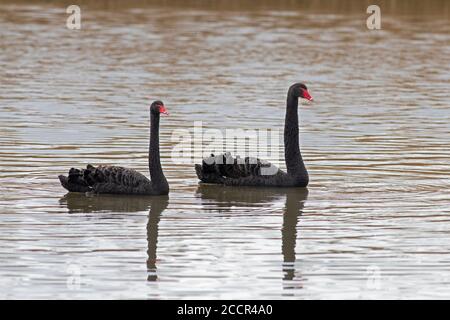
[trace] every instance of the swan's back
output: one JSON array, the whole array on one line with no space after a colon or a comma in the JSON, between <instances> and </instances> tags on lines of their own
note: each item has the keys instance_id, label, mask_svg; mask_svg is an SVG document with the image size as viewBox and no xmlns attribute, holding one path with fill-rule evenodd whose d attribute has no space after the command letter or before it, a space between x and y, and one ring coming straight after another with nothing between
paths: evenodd
<instances>
[{"instance_id":1,"label":"swan's back","mask_svg":"<svg viewBox=\"0 0 450 320\"><path fill-rule=\"evenodd\" d=\"M220 184L242 186L280 186L287 183L287 174L269 162L255 158L245 157L247 158L232 157L230 153L225 153L217 156L212 155L204 159L201 164L195 165L196 173L201 182L206 183Z\"/></svg>"},{"instance_id":2,"label":"swan's back","mask_svg":"<svg viewBox=\"0 0 450 320\"><path fill-rule=\"evenodd\" d=\"M59 176L62 186L69 191L76 192L87 192L91 191L97 193L124 194L149 194L151 191L151 183L149 179L142 174L133 169L116 166L110 166L102 165L95 167L91 165L87 165L86 169L82 169L70 168L68 177L63 176Z\"/></svg>"}]
</instances>

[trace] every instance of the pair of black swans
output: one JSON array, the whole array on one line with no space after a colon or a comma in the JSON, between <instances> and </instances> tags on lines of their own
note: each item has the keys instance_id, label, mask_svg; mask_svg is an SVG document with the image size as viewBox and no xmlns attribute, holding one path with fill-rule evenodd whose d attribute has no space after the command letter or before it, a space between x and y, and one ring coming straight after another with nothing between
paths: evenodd
<instances>
[{"instance_id":1,"label":"pair of black swans","mask_svg":"<svg viewBox=\"0 0 450 320\"><path fill-rule=\"evenodd\" d=\"M204 159L201 164L196 164L195 169L200 182L233 186L295 187L306 187L309 181L309 177L300 152L299 141L298 98L313 100L304 84L296 83L289 88L287 96L284 135L285 159L287 172L282 171L269 163L256 158L247 157L242 160L238 157L234 158L228 153L217 156L212 155ZM101 165L96 167L88 164L86 169L71 168L67 176L60 175L59 179L63 187L70 192L88 192L96 194L161 195L167 195L169 191L169 185L164 175L160 161L159 138L160 114L168 114L164 104L160 101L154 101L150 107L150 138L148 159L150 179L135 170L118 166Z\"/></svg>"}]
</instances>

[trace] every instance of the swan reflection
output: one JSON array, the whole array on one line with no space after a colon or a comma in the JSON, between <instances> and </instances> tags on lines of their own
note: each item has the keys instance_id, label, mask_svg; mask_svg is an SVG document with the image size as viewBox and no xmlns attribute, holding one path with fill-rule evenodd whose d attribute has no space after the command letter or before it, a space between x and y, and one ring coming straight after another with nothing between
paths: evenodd
<instances>
[{"instance_id":1,"label":"swan reflection","mask_svg":"<svg viewBox=\"0 0 450 320\"><path fill-rule=\"evenodd\" d=\"M88 196L83 193L68 193L59 200L60 205L68 207L68 213L84 213L107 212L130 212L148 211L152 202L155 197L141 196L134 195L130 196L124 195L109 195L111 194L94 195Z\"/></svg>"},{"instance_id":2,"label":"swan reflection","mask_svg":"<svg viewBox=\"0 0 450 320\"><path fill-rule=\"evenodd\" d=\"M129 213L136 212L149 211L147 224L146 228L147 232L147 260L146 262L148 275L147 278L148 281L157 281L156 269L158 234L158 227L162 212L167 208L169 201L169 196L144 196L102 195L87 196L82 193L68 193L59 201L62 206L67 206L69 213L88 213L125 212Z\"/></svg>"},{"instance_id":3,"label":"swan reflection","mask_svg":"<svg viewBox=\"0 0 450 320\"><path fill-rule=\"evenodd\" d=\"M167 208L168 204L168 196L162 196L158 197L154 197L148 217L147 227L147 271L148 275L147 280L150 281L157 281L157 268L156 264L157 260L157 250L158 236L159 224L161 217L162 212Z\"/></svg>"},{"instance_id":4,"label":"swan reflection","mask_svg":"<svg viewBox=\"0 0 450 320\"><path fill-rule=\"evenodd\" d=\"M282 237L283 272L284 273L283 280L295 280L296 243L299 217L303 214L304 204L307 199L308 193L308 189L302 189L302 192L288 192L286 195L286 200L283 214ZM285 289L289 289L294 287L294 283L293 285L286 284Z\"/></svg>"},{"instance_id":5,"label":"swan reflection","mask_svg":"<svg viewBox=\"0 0 450 320\"><path fill-rule=\"evenodd\" d=\"M283 280L289 281L295 279L295 272L297 229L298 221L303 212L305 202L308 196L308 188L268 188L246 187L226 187L217 185L203 184L199 184L197 191L197 195L202 199L213 201L216 207L225 209L231 206L252 206L255 204L260 204L269 203L284 198L285 200L285 205L283 209L283 222L281 228L281 251L283 258L282 270L283 272ZM287 284L284 289L289 289L293 287Z\"/></svg>"}]
</instances>

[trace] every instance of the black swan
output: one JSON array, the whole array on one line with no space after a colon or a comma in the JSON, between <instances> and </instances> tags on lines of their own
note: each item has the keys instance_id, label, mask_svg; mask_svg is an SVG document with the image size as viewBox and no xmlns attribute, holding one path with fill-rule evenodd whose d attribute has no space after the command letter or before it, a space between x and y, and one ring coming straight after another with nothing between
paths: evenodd
<instances>
[{"instance_id":1,"label":"black swan","mask_svg":"<svg viewBox=\"0 0 450 320\"><path fill-rule=\"evenodd\" d=\"M285 159L287 169L287 173L277 168L268 162L255 158L246 157L246 159L234 158L228 153L210 157L203 159L202 164L196 164L195 169L198 177L201 182L234 186L255 186L278 187L306 187L309 181L309 177L300 152L299 141L298 102L299 97L311 101L313 100L304 84L300 83L296 83L289 88L287 96L285 124L284 131Z\"/></svg>"},{"instance_id":2,"label":"black swan","mask_svg":"<svg viewBox=\"0 0 450 320\"><path fill-rule=\"evenodd\" d=\"M159 147L159 130L160 114L168 114L164 105L161 101L154 101L150 107L150 138L148 159L151 181L142 174L132 169L116 166L101 165L97 167L88 164L86 169L81 169L71 168L67 177L59 174L59 179L62 186L70 192L91 192L97 194L125 194L148 195L167 195L169 191L169 186L161 167Z\"/></svg>"}]
</instances>

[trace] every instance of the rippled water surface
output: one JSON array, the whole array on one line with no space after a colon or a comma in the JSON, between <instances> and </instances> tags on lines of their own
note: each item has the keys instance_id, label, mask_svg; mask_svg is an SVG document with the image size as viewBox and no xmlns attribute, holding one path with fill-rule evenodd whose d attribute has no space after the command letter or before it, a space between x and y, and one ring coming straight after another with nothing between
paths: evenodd
<instances>
[{"instance_id":1,"label":"rippled water surface","mask_svg":"<svg viewBox=\"0 0 450 320\"><path fill-rule=\"evenodd\" d=\"M443 8L424 13L421 8L404 13L383 14L381 31L367 30L365 6L347 11L328 7L298 8L212 8L153 5L117 6L95 6L89 1L82 8L82 30L67 30L65 7L58 3L0 3L0 298L257 298L450 298L450 108L450 46L448 2L439 2ZM172 158L174 129L193 130L194 121L202 121L203 129L283 129L286 88L296 81L305 81L317 102L301 106L301 146L311 179L308 190L233 188L199 186L192 165ZM56 176L85 163L127 165L147 174L148 104L156 97L163 100L172 114L161 121L162 164L172 189L169 197L135 197L66 195Z\"/></svg>"}]
</instances>

